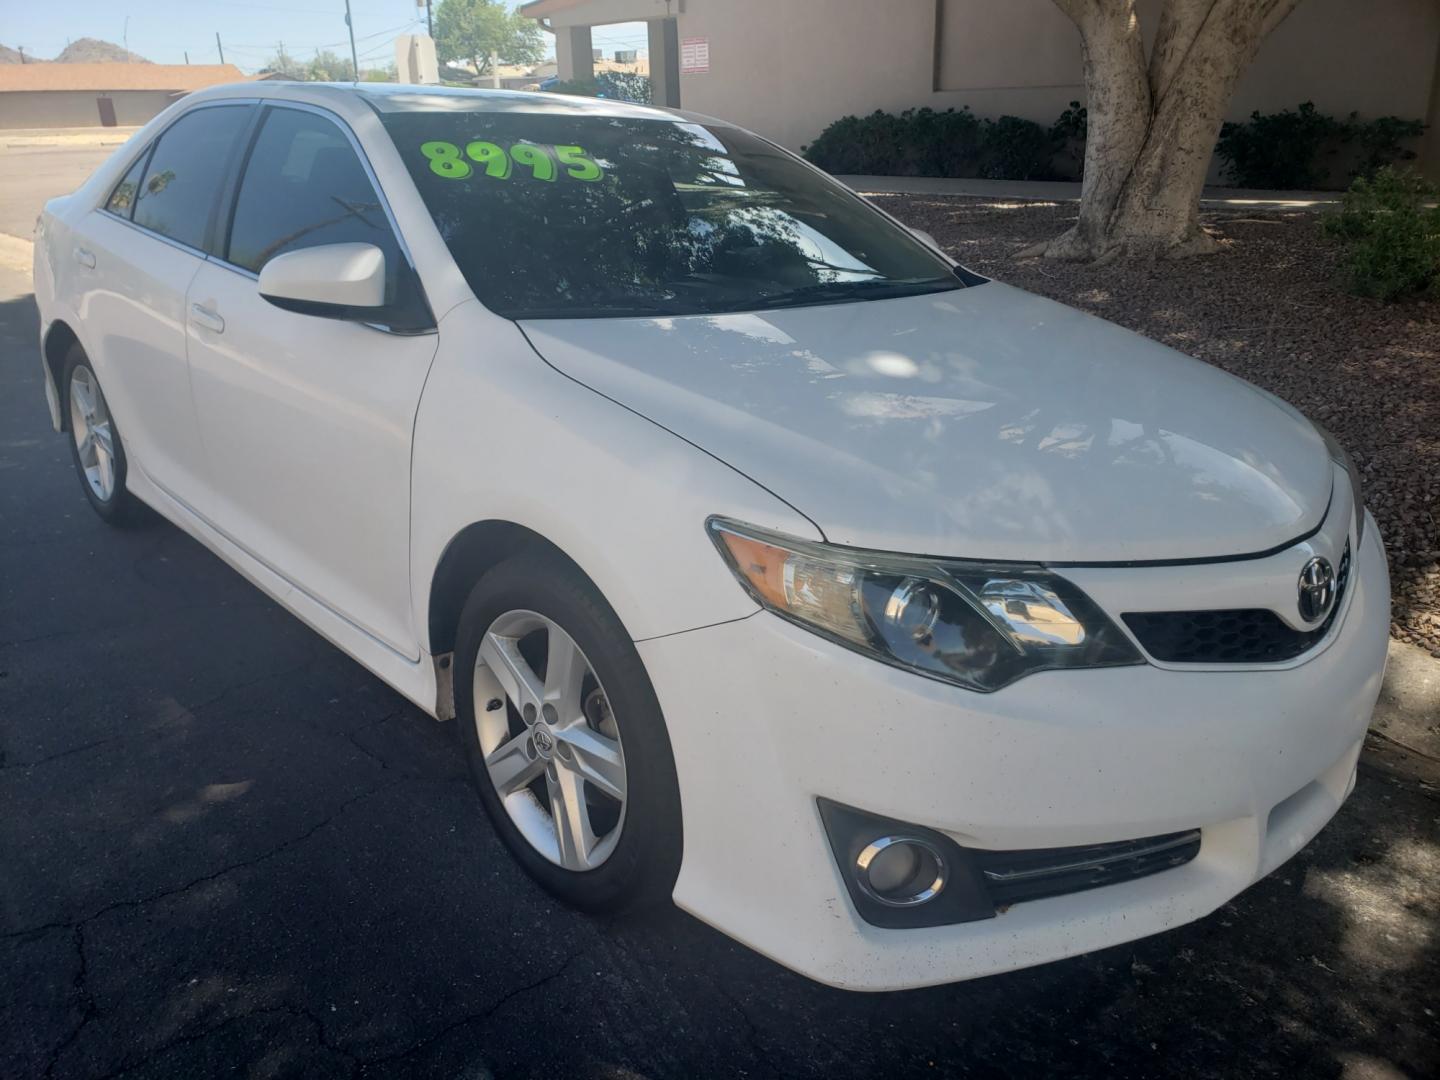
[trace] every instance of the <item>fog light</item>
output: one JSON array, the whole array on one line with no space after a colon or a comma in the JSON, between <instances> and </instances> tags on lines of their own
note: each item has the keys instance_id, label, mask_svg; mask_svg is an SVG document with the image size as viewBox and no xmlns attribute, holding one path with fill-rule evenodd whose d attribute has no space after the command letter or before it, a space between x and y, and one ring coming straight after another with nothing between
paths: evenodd
<instances>
[{"instance_id":1,"label":"fog light","mask_svg":"<svg viewBox=\"0 0 1440 1080\"><path fill-rule=\"evenodd\" d=\"M938 896L945 886L945 863L939 851L927 841L915 837L885 836L871 842L862 849L856 859L856 876L863 889L878 902L891 907L910 907L926 903Z\"/></svg>"}]
</instances>

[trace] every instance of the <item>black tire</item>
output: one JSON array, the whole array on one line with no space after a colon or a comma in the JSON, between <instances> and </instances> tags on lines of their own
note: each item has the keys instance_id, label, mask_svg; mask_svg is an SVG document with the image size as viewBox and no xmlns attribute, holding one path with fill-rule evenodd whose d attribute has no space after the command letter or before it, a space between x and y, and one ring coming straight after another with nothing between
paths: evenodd
<instances>
[{"instance_id":1,"label":"black tire","mask_svg":"<svg viewBox=\"0 0 1440 1080\"><path fill-rule=\"evenodd\" d=\"M547 891L569 905L586 911L611 913L668 901L679 869L682 844L680 797L668 735L656 695L639 655L618 617L586 577L564 557L550 551L522 552L491 569L472 589L460 617L454 660L456 717L477 791L498 833L517 861ZM476 662L485 633L500 615L519 610L534 612L558 623L582 650L606 693L623 748L626 770L626 807L620 836L607 860L592 870L578 871L561 867L533 848L510 819L486 767L475 718L474 681Z\"/></svg>"},{"instance_id":2,"label":"black tire","mask_svg":"<svg viewBox=\"0 0 1440 1080\"><path fill-rule=\"evenodd\" d=\"M76 370L84 366L97 388L100 384L87 356L78 343L73 343L66 354L61 385L61 408L74 466L84 494L94 511L108 524L121 527L134 526L142 521L144 512L139 500L129 492L126 483L128 465L121 436L113 415L109 419L113 457L114 483L109 496L103 499L90 484L74 435L71 407L72 387Z\"/></svg>"}]
</instances>

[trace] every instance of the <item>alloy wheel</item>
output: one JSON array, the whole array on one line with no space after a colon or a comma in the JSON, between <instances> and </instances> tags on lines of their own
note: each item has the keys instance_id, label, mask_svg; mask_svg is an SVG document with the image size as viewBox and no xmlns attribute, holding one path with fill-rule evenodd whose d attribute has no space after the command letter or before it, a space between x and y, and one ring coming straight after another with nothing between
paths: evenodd
<instances>
[{"instance_id":1,"label":"alloy wheel","mask_svg":"<svg viewBox=\"0 0 1440 1080\"><path fill-rule=\"evenodd\" d=\"M600 866L613 853L623 827L626 802L626 772L620 732L604 689L585 655L567 632L551 619L532 611L514 610L497 617L484 635L476 660L474 679L474 714L480 746L489 777L509 817L526 841L548 860L570 871L588 871Z\"/></svg>"},{"instance_id":2,"label":"alloy wheel","mask_svg":"<svg viewBox=\"0 0 1440 1080\"><path fill-rule=\"evenodd\" d=\"M71 428L82 470L95 496L103 502L108 502L115 490L115 464L113 428L103 393L92 371L84 363L75 367L71 375L69 396Z\"/></svg>"}]
</instances>

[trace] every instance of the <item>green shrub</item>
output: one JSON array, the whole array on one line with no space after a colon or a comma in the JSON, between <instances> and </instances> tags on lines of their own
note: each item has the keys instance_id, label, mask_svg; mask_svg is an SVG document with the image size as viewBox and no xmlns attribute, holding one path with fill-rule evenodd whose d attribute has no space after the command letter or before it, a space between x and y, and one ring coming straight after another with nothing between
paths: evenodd
<instances>
[{"instance_id":1,"label":"green shrub","mask_svg":"<svg viewBox=\"0 0 1440 1080\"><path fill-rule=\"evenodd\" d=\"M1031 180L1052 178L1056 142L1048 130L1035 122L1008 116L996 120L978 119L968 108L942 110L919 107L894 115L879 110L865 117L847 116L829 125L814 142L802 149L807 159L830 172L840 174L907 175Z\"/></svg>"},{"instance_id":2,"label":"green shrub","mask_svg":"<svg viewBox=\"0 0 1440 1080\"><path fill-rule=\"evenodd\" d=\"M1379 168L1416 157L1402 142L1418 137L1425 129L1424 122L1389 116L1362 122L1356 112L1341 120L1318 112L1311 101L1273 114L1252 113L1248 122L1223 124L1215 152L1224 160L1224 176L1241 187L1281 190L1324 187L1332 171L1330 160L1344 148L1353 146L1356 158L1349 177L1372 177Z\"/></svg>"},{"instance_id":3,"label":"green shrub","mask_svg":"<svg viewBox=\"0 0 1440 1080\"><path fill-rule=\"evenodd\" d=\"M1003 116L996 120L984 120L983 127L981 176L993 179L1036 180L1053 179L1056 175L1052 163L1058 148L1049 130L1032 121L1010 116Z\"/></svg>"},{"instance_id":4,"label":"green shrub","mask_svg":"<svg viewBox=\"0 0 1440 1080\"><path fill-rule=\"evenodd\" d=\"M1067 108L1050 128L1050 135L1059 158L1066 163L1067 171L1077 178L1082 176L1086 141L1088 136L1088 110L1078 101L1072 100Z\"/></svg>"},{"instance_id":5,"label":"green shrub","mask_svg":"<svg viewBox=\"0 0 1440 1080\"><path fill-rule=\"evenodd\" d=\"M1238 186L1265 189L1315 188L1323 181L1324 175L1319 159L1326 144L1337 142L1345 127L1332 117L1319 113L1311 102L1304 102L1294 111L1286 110L1266 115L1254 111L1248 122L1223 124L1215 152L1225 161L1224 174Z\"/></svg>"},{"instance_id":6,"label":"green shrub","mask_svg":"<svg viewBox=\"0 0 1440 1080\"><path fill-rule=\"evenodd\" d=\"M1440 284L1440 210L1429 204L1437 197L1437 189L1414 173L1384 166L1370 179L1358 177L1344 196L1341 210L1326 217L1325 230L1345 246L1344 260L1354 289L1358 294L1388 300L1423 291L1435 292Z\"/></svg>"},{"instance_id":7,"label":"green shrub","mask_svg":"<svg viewBox=\"0 0 1440 1080\"><path fill-rule=\"evenodd\" d=\"M1356 171L1357 176L1372 177L1382 168L1399 162L1412 160L1417 156L1415 150L1401 144L1406 140L1417 140L1424 132L1427 126L1420 120L1405 120L1392 116L1380 117L1367 122L1358 121L1357 114L1352 113L1348 119L1352 139L1358 144L1361 154Z\"/></svg>"}]
</instances>

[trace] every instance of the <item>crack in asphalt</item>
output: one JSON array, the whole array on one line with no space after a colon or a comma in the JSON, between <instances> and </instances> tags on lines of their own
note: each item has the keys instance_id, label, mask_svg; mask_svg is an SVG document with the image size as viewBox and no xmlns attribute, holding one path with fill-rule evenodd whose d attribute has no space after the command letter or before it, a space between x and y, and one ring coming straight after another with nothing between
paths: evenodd
<instances>
[{"instance_id":1,"label":"crack in asphalt","mask_svg":"<svg viewBox=\"0 0 1440 1080\"><path fill-rule=\"evenodd\" d=\"M72 755L81 753L119 740L125 737L127 733L122 733L69 748L35 760L9 762L5 756L0 756L0 771L27 769L37 767Z\"/></svg>"},{"instance_id":2,"label":"crack in asphalt","mask_svg":"<svg viewBox=\"0 0 1440 1080\"><path fill-rule=\"evenodd\" d=\"M371 1058L359 1056L332 1039L322 1018L306 1007L287 1002L234 1015L203 1029L170 1040L139 1058L123 1060L99 1079L110 1080L147 1065L179 1048L201 1042L245 1021L270 1016L289 1016L305 1021L314 1028L318 1045L348 1062L351 1076L365 1076L371 1069L384 1067L413 1056L458 1030L488 1019L516 999L540 989L563 976L570 967L590 950L586 948L573 951L552 971L531 982L509 990L483 1010L461 1017L399 1051ZM73 1043L95 1012L93 1004L90 1012L54 1056L44 1075L50 1076L63 1050Z\"/></svg>"},{"instance_id":3,"label":"crack in asphalt","mask_svg":"<svg viewBox=\"0 0 1440 1080\"><path fill-rule=\"evenodd\" d=\"M407 777L373 787L344 800L327 816L301 833L255 856L229 864L219 869L195 878L181 885L161 890L141 898L134 898L111 902L78 919L51 922L0 934L0 941L29 937L57 929L78 929L113 911L142 907L175 896L239 870L249 868L283 853L302 843L333 822L351 806L364 799L416 779Z\"/></svg>"},{"instance_id":4,"label":"crack in asphalt","mask_svg":"<svg viewBox=\"0 0 1440 1080\"><path fill-rule=\"evenodd\" d=\"M72 989L84 1004L81 1019L67 1037L57 1046L50 1059L43 1074L46 1078L52 1076L61 1057L68 1048L76 1042L85 1028L95 1017L97 1009L94 999L88 988L88 964L85 949L83 925L76 925L73 929L73 935L78 958L77 972L72 984Z\"/></svg>"},{"instance_id":5,"label":"crack in asphalt","mask_svg":"<svg viewBox=\"0 0 1440 1080\"><path fill-rule=\"evenodd\" d=\"M170 1040L139 1058L125 1060L101 1076L98 1080L113 1080L134 1070L141 1069L176 1049L198 1043L246 1021L271 1016L288 1016L307 1022L315 1028L317 1040L322 1047L348 1061L353 1076L359 1066L358 1060L350 1053L327 1039L322 1022L308 1009L285 1003L274 1006L253 1010L227 1018L201 1030Z\"/></svg>"},{"instance_id":6,"label":"crack in asphalt","mask_svg":"<svg viewBox=\"0 0 1440 1080\"><path fill-rule=\"evenodd\" d=\"M768 1053L763 1044L763 1035L740 1000L717 982L715 988L723 998L727 1000L740 1017L748 1033L750 1043L760 1061L768 1060Z\"/></svg>"},{"instance_id":7,"label":"crack in asphalt","mask_svg":"<svg viewBox=\"0 0 1440 1080\"><path fill-rule=\"evenodd\" d=\"M211 697L193 706L182 706L180 712L172 720L186 718L195 719L231 694L265 681L284 679L313 665L319 658L313 655L303 662L276 672L268 672L247 680L227 686ZM5 756L0 756L0 771L18 770L38 767L60 759L118 741L139 736L153 737L156 733L153 727L122 732L30 761L8 761Z\"/></svg>"},{"instance_id":8,"label":"crack in asphalt","mask_svg":"<svg viewBox=\"0 0 1440 1080\"><path fill-rule=\"evenodd\" d=\"M337 733L352 745L355 749L378 765L383 771L400 771L397 767L393 766L381 755L373 751L360 742L357 736L364 732L380 726L402 715L400 711L393 711L377 719L352 730Z\"/></svg>"},{"instance_id":9,"label":"crack in asphalt","mask_svg":"<svg viewBox=\"0 0 1440 1080\"><path fill-rule=\"evenodd\" d=\"M361 1074L375 1067L384 1066L411 1057L456 1031L487 1020L517 998L540 989L563 976L573 963L591 950L587 947L573 951L552 971L529 983L524 984L507 992L483 1010L460 1017L401 1051L374 1058L361 1060Z\"/></svg>"}]
</instances>

